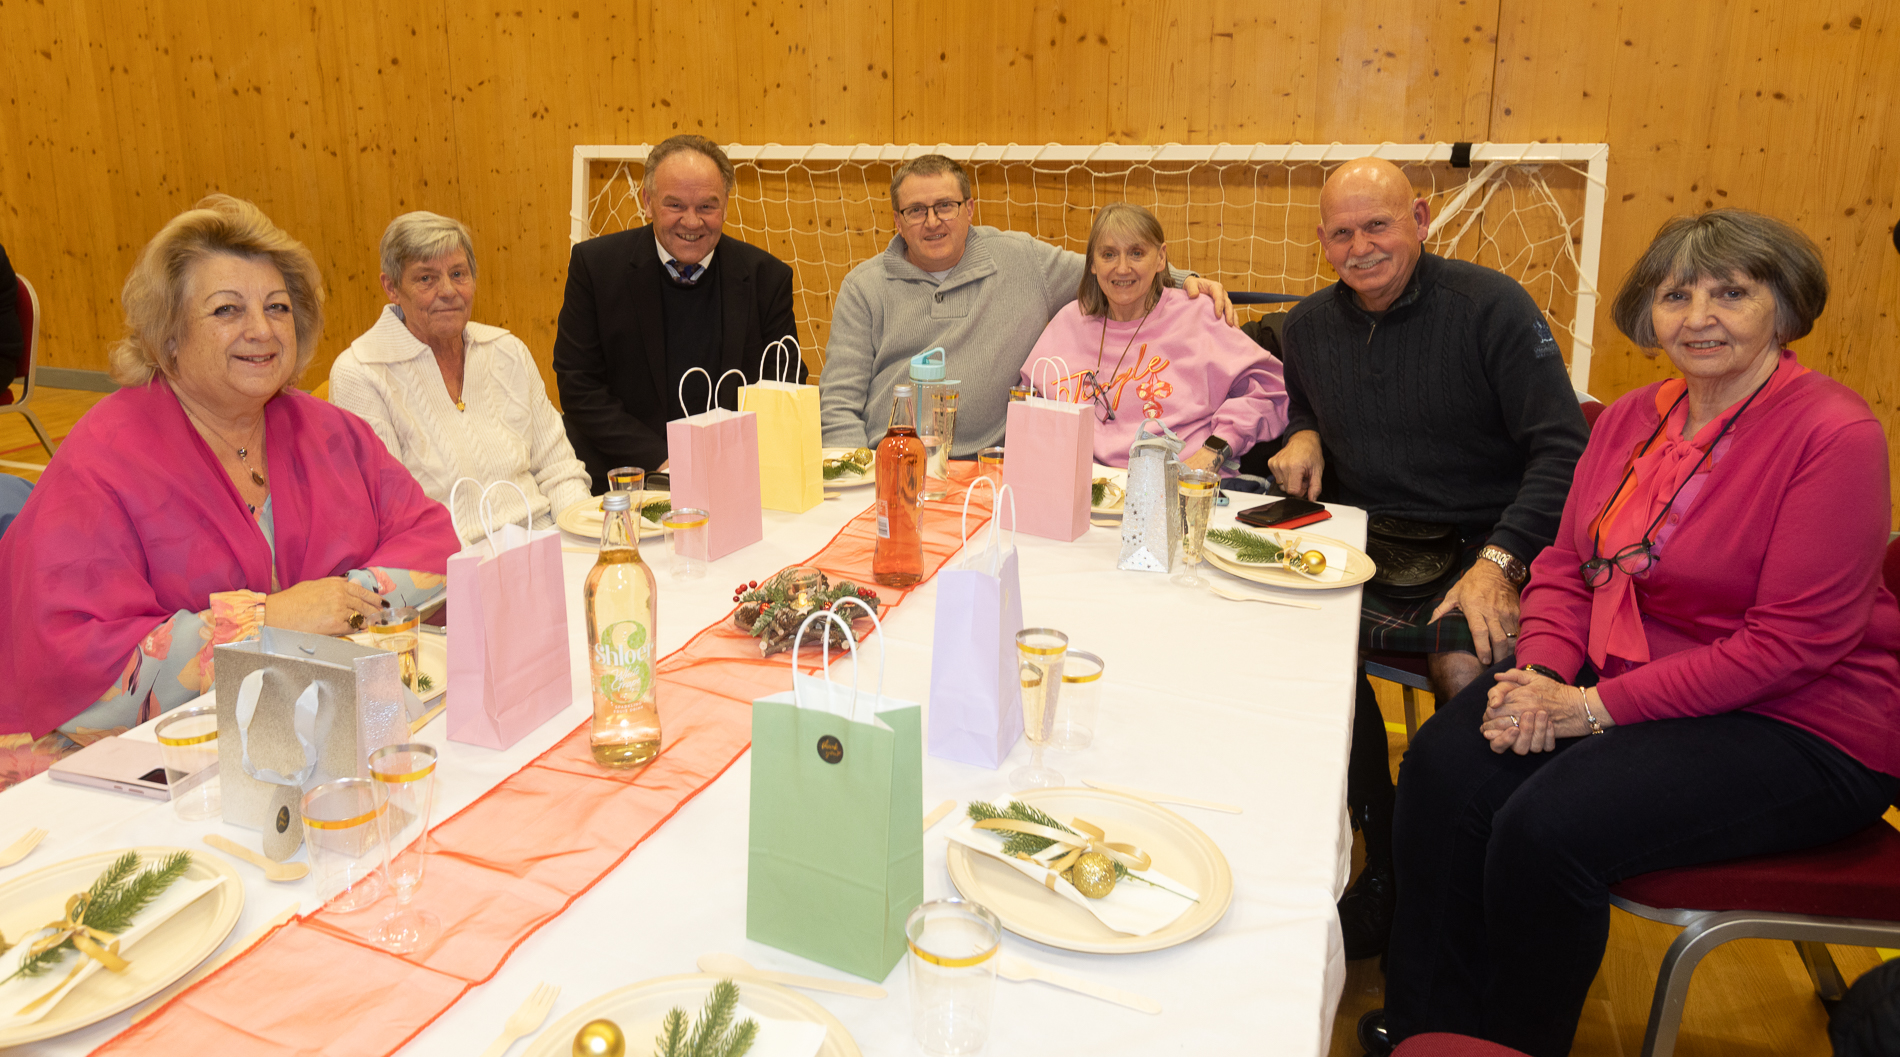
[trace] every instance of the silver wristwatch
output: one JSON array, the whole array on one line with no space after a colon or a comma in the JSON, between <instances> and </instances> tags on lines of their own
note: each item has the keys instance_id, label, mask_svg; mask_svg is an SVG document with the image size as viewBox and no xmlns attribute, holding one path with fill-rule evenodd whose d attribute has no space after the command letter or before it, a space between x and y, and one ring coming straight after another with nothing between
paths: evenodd
<instances>
[{"instance_id":1,"label":"silver wristwatch","mask_svg":"<svg viewBox=\"0 0 1900 1057\"><path fill-rule=\"evenodd\" d=\"M1508 581L1517 587L1522 587L1529 579L1529 572L1525 564L1513 554L1499 546L1488 544L1480 550L1480 558L1493 562L1500 568Z\"/></svg>"}]
</instances>

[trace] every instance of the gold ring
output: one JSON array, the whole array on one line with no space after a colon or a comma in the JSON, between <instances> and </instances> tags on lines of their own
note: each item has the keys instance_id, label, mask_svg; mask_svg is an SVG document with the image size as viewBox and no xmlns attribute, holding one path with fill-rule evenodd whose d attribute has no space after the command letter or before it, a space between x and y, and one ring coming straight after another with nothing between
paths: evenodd
<instances>
[{"instance_id":1,"label":"gold ring","mask_svg":"<svg viewBox=\"0 0 1900 1057\"><path fill-rule=\"evenodd\" d=\"M366 626L366 619L364 615L360 613L352 613L347 620L348 625L353 629L360 631Z\"/></svg>"}]
</instances>

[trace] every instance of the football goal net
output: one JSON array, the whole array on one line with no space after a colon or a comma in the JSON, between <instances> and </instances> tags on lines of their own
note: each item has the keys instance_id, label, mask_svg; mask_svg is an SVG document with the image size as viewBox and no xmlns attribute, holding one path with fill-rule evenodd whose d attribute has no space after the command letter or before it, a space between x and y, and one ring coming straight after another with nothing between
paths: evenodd
<instances>
[{"instance_id":1,"label":"football goal net","mask_svg":"<svg viewBox=\"0 0 1900 1057\"><path fill-rule=\"evenodd\" d=\"M868 145L726 145L738 177L724 232L765 249L795 267L796 312L810 361L821 367L836 291L851 268L883 251L896 231L887 191L894 166L923 153L943 153L965 164L975 186L975 223L1024 232L1080 253L1098 207L1117 201L1131 201L1155 211L1168 234L1171 263L1222 282L1231 291L1306 295L1335 280L1317 241L1319 189L1332 169L1353 158L1375 154L1399 164L1432 207L1431 252L1493 267L1518 279L1549 318L1577 389L1588 389L1608 148L1606 144L1386 144L1374 145ZM570 235L577 241L647 223L637 193L649 145L574 147Z\"/></svg>"}]
</instances>

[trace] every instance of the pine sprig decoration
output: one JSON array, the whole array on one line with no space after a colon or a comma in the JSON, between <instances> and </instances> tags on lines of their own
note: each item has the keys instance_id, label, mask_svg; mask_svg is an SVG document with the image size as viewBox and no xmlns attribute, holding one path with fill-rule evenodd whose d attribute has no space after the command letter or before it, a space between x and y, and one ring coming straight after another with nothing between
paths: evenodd
<instances>
[{"instance_id":1,"label":"pine sprig decoration","mask_svg":"<svg viewBox=\"0 0 1900 1057\"><path fill-rule=\"evenodd\" d=\"M875 452L868 448L858 448L848 455L838 458L824 460L821 467L823 478L828 481L838 479L847 475L864 476L868 471L875 457Z\"/></svg>"},{"instance_id":2,"label":"pine sprig decoration","mask_svg":"<svg viewBox=\"0 0 1900 1057\"><path fill-rule=\"evenodd\" d=\"M181 851L168 856L135 877L141 862L136 853L128 851L116 860L95 881L82 898L84 924L89 928L116 935L128 930L135 918L187 870L191 863L190 854ZM31 977L49 971L67 952L76 950L70 937L58 945L22 961L14 976Z\"/></svg>"},{"instance_id":3,"label":"pine sprig decoration","mask_svg":"<svg viewBox=\"0 0 1900 1057\"><path fill-rule=\"evenodd\" d=\"M1262 536L1240 529L1209 529L1206 537L1234 549L1238 561L1248 564L1277 564L1285 561L1283 548Z\"/></svg>"},{"instance_id":4,"label":"pine sprig decoration","mask_svg":"<svg viewBox=\"0 0 1900 1057\"><path fill-rule=\"evenodd\" d=\"M656 524L672 510L671 500L657 500L644 504L640 509L640 515L643 520Z\"/></svg>"},{"instance_id":5,"label":"pine sprig decoration","mask_svg":"<svg viewBox=\"0 0 1900 1057\"><path fill-rule=\"evenodd\" d=\"M971 802L967 810L968 817L977 822L1001 818L1040 825L1080 836L1074 829L1061 823L1046 813L1020 801L1011 800L1005 809L998 809L993 804L980 800ZM1055 844L1053 840L1031 834L1007 831L994 831L1004 838L1003 853L1011 857L1022 855L1033 856ZM1119 862L1113 862L1115 876L1119 879L1129 876L1126 866Z\"/></svg>"},{"instance_id":6,"label":"pine sprig decoration","mask_svg":"<svg viewBox=\"0 0 1900 1057\"><path fill-rule=\"evenodd\" d=\"M739 990L732 980L726 978L715 985L689 1034L685 1011L677 1006L668 1012L663 1023L663 1034L656 1039L655 1057L739 1057L750 1049L757 1036L757 1021L747 1019L736 1025L731 1024L737 1008Z\"/></svg>"},{"instance_id":7,"label":"pine sprig decoration","mask_svg":"<svg viewBox=\"0 0 1900 1057\"><path fill-rule=\"evenodd\" d=\"M742 583L735 591L733 601L739 605L733 617L733 626L761 640L761 656L767 656L790 649L798 627L814 609L797 607L789 569L773 575L763 582ZM857 598L874 613L880 609L880 599L872 589L843 580L833 585L820 571L817 585L809 591L809 600L816 609L830 608L845 597ZM827 636L833 649L847 647L846 632L827 620L821 629L815 626L806 638L808 644L818 645L820 633ZM863 615L858 609L848 607L840 613L848 624Z\"/></svg>"}]
</instances>

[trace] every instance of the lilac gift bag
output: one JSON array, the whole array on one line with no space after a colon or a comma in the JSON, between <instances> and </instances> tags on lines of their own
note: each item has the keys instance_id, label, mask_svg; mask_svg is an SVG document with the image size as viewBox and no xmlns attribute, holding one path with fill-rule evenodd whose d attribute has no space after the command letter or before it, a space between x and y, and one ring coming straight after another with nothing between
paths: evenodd
<instances>
[{"instance_id":1,"label":"lilac gift bag","mask_svg":"<svg viewBox=\"0 0 1900 1057\"><path fill-rule=\"evenodd\" d=\"M1091 471L1093 463L1094 404L1034 396L1007 404L1004 481L1020 502L1021 531L1066 542L1079 537L1089 529ZM1032 382L1038 369L1047 363L1056 369L1057 377L1065 377L1068 369L1058 359L1045 357L1032 368Z\"/></svg>"},{"instance_id":2,"label":"lilac gift bag","mask_svg":"<svg viewBox=\"0 0 1900 1057\"><path fill-rule=\"evenodd\" d=\"M932 755L995 769L1009 753L1023 732L1015 637L1024 626L1014 534L1015 506L1013 490L1006 486L996 495L987 544L971 549L967 535L961 560L938 573L928 721L928 750ZM1005 547L999 530L1004 497L1010 497L1011 542ZM983 482L995 487L993 479L979 478L966 494L964 510L966 527L969 495Z\"/></svg>"},{"instance_id":3,"label":"lilac gift bag","mask_svg":"<svg viewBox=\"0 0 1900 1057\"><path fill-rule=\"evenodd\" d=\"M697 508L708 512L708 559L716 559L762 540L762 519L757 416L751 412L734 412L715 406L717 385L731 375L745 376L738 370L729 370L715 383L707 372L695 366L681 377L680 400L683 413L687 411L683 396L685 378L696 372L707 378L711 388L706 412L667 423L671 503L676 507Z\"/></svg>"},{"instance_id":4,"label":"lilac gift bag","mask_svg":"<svg viewBox=\"0 0 1900 1057\"><path fill-rule=\"evenodd\" d=\"M524 492L512 482L503 481L484 488L480 510L486 537L448 558L448 607L455 625L447 639L447 732L450 740L505 749L574 701L567 629L567 613L559 528L537 531L510 523L492 526L489 492L506 485L521 494L523 512L530 509ZM454 492L465 482L480 485L470 477L456 481L448 506L454 512Z\"/></svg>"}]
</instances>

